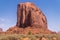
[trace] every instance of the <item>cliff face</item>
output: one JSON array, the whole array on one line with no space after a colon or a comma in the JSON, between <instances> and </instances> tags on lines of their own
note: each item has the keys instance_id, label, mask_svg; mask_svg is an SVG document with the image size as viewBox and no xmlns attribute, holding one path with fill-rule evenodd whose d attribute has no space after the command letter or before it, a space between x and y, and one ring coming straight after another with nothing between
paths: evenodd
<instances>
[{"instance_id":1,"label":"cliff face","mask_svg":"<svg viewBox=\"0 0 60 40\"><path fill-rule=\"evenodd\" d=\"M20 27L30 27L28 26L33 27L45 29L47 28L47 21L46 17L39 8L34 5L34 4L30 2L28 2L24 3L18 4L17 13L17 26Z\"/></svg>"}]
</instances>

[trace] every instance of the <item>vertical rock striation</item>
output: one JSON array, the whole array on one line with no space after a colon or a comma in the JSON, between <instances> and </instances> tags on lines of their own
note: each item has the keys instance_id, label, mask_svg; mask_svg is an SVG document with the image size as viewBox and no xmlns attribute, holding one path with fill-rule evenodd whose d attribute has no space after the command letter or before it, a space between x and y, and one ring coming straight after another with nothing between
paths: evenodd
<instances>
[{"instance_id":1,"label":"vertical rock striation","mask_svg":"<svg viewBox=\"0 0 60 40\"><path fill-rule=\"evenodd\" d=\"M47 21L46 17L39 8L34 5L34 4L30 2L28 2L24 3L18 4L17 13L17 26L20 27L30 27L28 26L33 27L46 29L47 27Z\"/></svg>"}]
</instances>

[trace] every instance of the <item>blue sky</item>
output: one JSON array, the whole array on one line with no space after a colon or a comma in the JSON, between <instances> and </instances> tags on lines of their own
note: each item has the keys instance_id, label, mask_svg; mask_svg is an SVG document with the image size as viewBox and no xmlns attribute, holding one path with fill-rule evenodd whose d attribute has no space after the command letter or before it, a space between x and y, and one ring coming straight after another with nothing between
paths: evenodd
<instances>
[{"instance_id":1,"label":"blue sky","mask_svg":"<svg viewBox=\"0 0 60 40\"><path fill-rule=\"evenodd\" d=\"M16 15L17 13L17 4L23 2L33 2L36 6L40 8L45 15L46 15L48 23L48 29L53 30L51 31L56 31L56 32L60 31L60 0L0 0L0 28L3 28L3 30L7 30L9 27L13 27L16 23L17 19L16 21L17 17Z\"/></svg>"}]
</instances>

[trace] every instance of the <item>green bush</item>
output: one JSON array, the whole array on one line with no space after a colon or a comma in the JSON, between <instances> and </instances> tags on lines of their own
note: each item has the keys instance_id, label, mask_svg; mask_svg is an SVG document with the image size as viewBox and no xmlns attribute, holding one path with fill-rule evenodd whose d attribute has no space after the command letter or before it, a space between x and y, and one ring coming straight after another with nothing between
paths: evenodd
<instances>
[{"instance_id":1,"label":"green bush","mask_svg":"<svg viewBox=\"0 0 60 40\"><path fill-rule=\"evenodd\" d=\"M31 32L29 30L28 35L31 35Z\"/></svg>"}]
</instances>

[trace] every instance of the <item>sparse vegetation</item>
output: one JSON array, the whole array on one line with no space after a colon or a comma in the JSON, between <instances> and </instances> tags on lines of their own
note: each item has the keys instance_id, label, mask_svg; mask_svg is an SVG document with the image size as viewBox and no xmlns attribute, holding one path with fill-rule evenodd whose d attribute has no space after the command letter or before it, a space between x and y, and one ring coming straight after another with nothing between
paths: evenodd
<instances>
[{"instance_id":1,"label":"sparse vegetation","mask_svg":"<svg viewBox=\"0 0 60 40\"><path fill-rule=\"evenodd\" d=\"M41 40L41 38L43 35L42 34L38 35L39 34L33 35L32 34L30 35L19 34L15 34L9 35L8 34L4 35L1 34L0 36L0 40ZM44 34L44 35L46 39L47 40L60 40L60 34Z\"/></svg>"},{"instance_id":2,"label":"sparse vegetation","mask_svg":"<svg viewBox=\"0 0 60 40\"><path fill-rule=\"evenodd\" d=\"M31 32L29 30L28 35L31 35Z\"/></svg>"}]
</instances>

